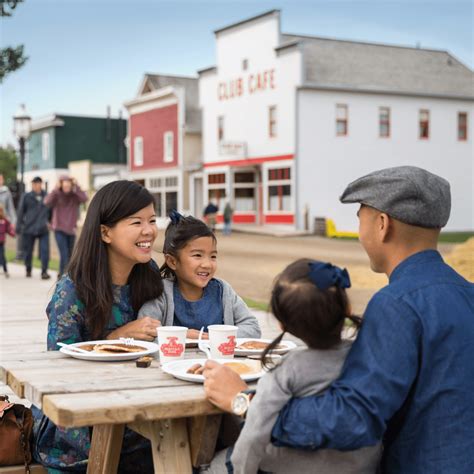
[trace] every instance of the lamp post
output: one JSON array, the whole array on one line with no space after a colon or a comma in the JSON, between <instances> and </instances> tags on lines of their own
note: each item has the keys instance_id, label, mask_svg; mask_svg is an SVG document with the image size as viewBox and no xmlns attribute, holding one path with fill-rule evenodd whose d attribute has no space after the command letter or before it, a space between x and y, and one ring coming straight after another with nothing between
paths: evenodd
<instances>
[{"instance_id":1,"label":"lamp post","mask_svg":"<svg viewBox=\"0 0 474 474\"><path fill-rule=\"evenodd\" d=\"M21 203L24 191L24 166L25 158L26 142L30 135L31 129L31 118L27 112L24 104L21 104L17 112L13 118L13 132L19 142L20 164L20 184L18 190L19 203ZM21 261L24 257L22 235L18 232L17 239L17 246L16 259Z\"/></svg>"}]
</instances>

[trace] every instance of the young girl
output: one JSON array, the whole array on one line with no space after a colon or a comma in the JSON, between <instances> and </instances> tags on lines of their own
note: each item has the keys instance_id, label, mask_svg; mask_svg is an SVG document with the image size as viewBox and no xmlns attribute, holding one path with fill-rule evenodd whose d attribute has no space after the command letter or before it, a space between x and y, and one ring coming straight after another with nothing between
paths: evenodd
<instances>
[{"instance_id":1,"label":"young girl","mask_svg":"<svg viewBox=\"0 0 474 474\"><path fill-rule=\"evenodd\" d=\"M251 401L243 429L234 448L231 458L234 474L254 474L259 469L273 473L306 472L331 473L375 473L381 453L381 446L373 446L353 451L320 450L315 452L276 447L271 444L271 432L280 411L292 397L303 397L318 393L327 388L338 376L351 345L349 341L340 339L346 317L359 326L360 319L351 315L349 301L345 291L351 285L347 271L326 263L301 258L287 267L276 280L271 296L271 309L284 331L267 349L262 356L262 361L281 340L286 331L301 339L308 345L308 349L291 351L277 367L259 380L255 397Z\"/></svg>"},{"instance_id":2,"label":"young girl","mask_svg":"<svg viewBox=\"0 0 474 474\"><path fill-rule=\"evenodd\" d=\"M164 292L161 297L145 304L139 311L139 318L147 316L157 319L162 325L169 326L173 325L189 327L187 338L198 338L200 327L216 324L238 325L237 337L260 337L260 329L257 321L244 302L235 292L229 284L223 280L214 278L217 266L217 243L215 235L205 223L191 216L185 217L174 211L170 215L171 221L166 230L163 250L165 262L161 269L164 279Z\"/></svg>"},{"instance_id":3,"label":"young girl","mask_svg":"<svg viewBox=\"0 0 474 474\"><path fill-rule=\"evenodd\" d=\"M97 192L90 204L82 231L68 268L68 272L58 281L52 298L46 310L49 319L47 341L48 350L58 350L57 342L72 343L91 340L127 337L152 341L156 335L157 321L150 318L137 320L138 310L144 302L161 295L163 286L158 268L151 260L151 251L157 232L153 196L143 187L132 181L116 181L105 186ZM90 428L64 429L56 426L35 407L34 439L34 455L36 460L47 467L50 473L67 471L86 472L90 443ZM126 429L124 439L119 468L120 473L153 472L151 451L149 442L132 431Z\"/></svg>"},{"instance_id":4,"label":"young girl","mask_svg":"<svg viewBox=\"0 0 474 474\"><path fill-rule=\"evenodd\" d=\"M7 234L13 237L15 236L14 228L5 215L5 211L4 206L0 203L0 264L3 268L4 274L6 278L9 278L9 275L7 266L7 262L5 254L5 243Z\"/></svg>"}]
</instances>

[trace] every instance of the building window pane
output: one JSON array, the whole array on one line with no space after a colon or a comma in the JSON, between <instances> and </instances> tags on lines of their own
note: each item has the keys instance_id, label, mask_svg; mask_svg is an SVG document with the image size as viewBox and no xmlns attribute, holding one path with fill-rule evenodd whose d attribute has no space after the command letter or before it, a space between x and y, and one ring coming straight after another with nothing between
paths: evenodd
<instances>
[{"instance_id":1,"label":"building window pane","mask_svg":"<svg viewBox=\"0 0 474 474\"><path fill-rule=\"evenodd\" d=\"M234 174L234 183L254 183L255 181L255 176L254 172L237 172L235 173Z\"/></svg>"},{"instance_id":2,"label":"building window pane","mask_svg":"<svg viewBox=\"0 0 474 474\"><path fill-rule=\"evenodd\" d=\"M279 185L275 186L268 186L268 195L269 211L291 211L291 185Z\"/></svg>"},{"instance_id":3,"label":"building window pane","mask_svg":"<svg viewBox=\"0 0 474 474\"><path fill-rule=\"evenodd\" d=\"M277 133L277 107L275 106L270 106L269 109L269 136L272 137L276 137Z\"/></svg>"},{"instance_id":4,"label":"building window pane","mask_svg":"<svg viewBox=\"0 0 474 474\"><path fill-rule=\"evenodd\" d=\"M134 162L135 166L142 166L143 164L143 138L139 136L138 136L134 138Z\"/></svg>"},{"instance_id":5,"label":"building window pane","mask_svg":"<svg viewBox=\"0 0 474 474\"><path fill-rule=\"evenodd\" d=\"M248 59L243 59L242 62L242 70L244 70L244 71L248 69Z\"/></svg>"},{"instance_id":6,"label":"building window pane","mask_svg":"<svg viewBox=\"0 0 474 474\"><path fill-rule=\"evenodd\" d=\"M224 118L223 116L219 116L218 119L218 140L219 142L224 140Z\"/></svg>"},{"instance_id":7,"label":"building window pane","mask_svg":"<svg viewBox=\"0 0 474 474\"><path fill-rule=\"evenodd\" d=\"M174 157L174 135L172 131L168 131L164 133L164 162L172 162Z\"/></svg>"},{"instance_id":8,"label":"building window pane","mask_svg":"<svg viewBox=\"0 0 474 474\"><path fill-rule=\"evenodd\" d=\"M174 187L178 186L178 179L175 175L175 177L166 177L165 180L165 186L168 187Z\"/></svg>"},{"instance_id":9,"label":"building window pane","mask_svg":"<svg viewBox=\"0 0 474 474\"><path fill-rule=\"evenodd\" d=\"M336 104L336 136L344 136L348 134L348 106L344 104Z\"/></svg>"},{"instance_id":10,"label":"building window pane","mask_svg":"<svg viewBox=\"0 0 474 474\"><path fill-rule=\"evenodd\" d=\"M162 193L160 192L156 192L158 193L152 193L153 197L154 197L155 211L157 217L166 217L163 215L162 204Z\"/></svg>"},{"instance_id":11,"label":"building window pane","mask_svg":"<svg viewBox=\"0 0 474 474\"><path fill-rule=\"evenodd\" d=\"M268 172L268 180L270 181L283 180L287 180L291 179L291 169L289 168L279 168L275 169L269 169Z\"/></svg>"},{"instance_id":12,"label":"building window pane","mask_svg":"<svg viewBox=\"0 0 474 474\"><path fill-rule=\"evenodd\" d=\"M389 137L390 135L390 108L386 107L380 107L379 110L379 136L382 137Z\"/></svg>"},{"instance_id":13,"label":"building window pane","mask_svg":"<svg viewBox=\"0 0 474 474\"><path fill-rule=\"evenodd\" d=\"M213 189L209 190L208 196L209 196L208 202L212 202L215 203L221 213L224 210L226 197L226 190L223 188L219 189Z\"/></svg>"},{"instance_id":14,"label":"building window pane","mask_svg":"<svg viewBox=\"0 0 474 474\"><path fill-rule=\"evenodd\" d=\"M47 160L49 159L50 151L50 136L48 132L44 132L43 134L42 132L42 158L43 160Z\"/></svg>"},{"instance_id":15,"label":"building window pane","mask_svg":"<svg viewBox=\"0 0 474 474\"><path fill-rule=\"evenodd\" d=\"M238 188L234 190L235 202L235 210L240 212L255 211L256 208L255 203L255 188Z\"/></svg>"},{"instance_id":16,"label":"building window pane","mask_svg":"<svg viewBox=\"0 0 474 474\"><path fill-rule=\"evenodd\" d=\"M419 113L419 138L424 139L430 138L429 137L429 110L426 110L422 109Z\"/></svg>"},{"instance_id":17,"label":"building window pane","mask_svg":"<svg viewBox=\"0 0 474 474\"><path fill-rule=\"evenodd\" d=\"M224 184L226 180L225 177L225 173L221 173L217 174L209 174L208 177L208 184Z\"/></svg>"},{"instance_id":18,"label":"building window pane","mask_svg":"<svg viewBox=\"0 0 474 474\"><path fill-rule=\"evenodd\" d=\"M166 210L166 215L168 215L171 211L172 210L177 210L177 200L178 196L176 191L172 191L174 192L166 192L165 194L165 198L166 204L165 202Z\"/></svg>"},{"instance_id":19,"label":"building window pane","mask_svg":"<svg viewBox=\"0 0 474 474\"><path fill-rule=\"evenodd\" d=\"M468 117L466 112L459 112L458 115L458 140L461 141L466 141L467 139L467 127Z\"/></svg>"}]
</instances>

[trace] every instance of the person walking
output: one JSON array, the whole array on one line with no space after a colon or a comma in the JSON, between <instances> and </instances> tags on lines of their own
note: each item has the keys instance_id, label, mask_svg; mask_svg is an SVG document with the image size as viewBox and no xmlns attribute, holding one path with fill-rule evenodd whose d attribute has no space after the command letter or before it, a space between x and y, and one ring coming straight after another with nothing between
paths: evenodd
<instances>
[{"instance_id":1,"label":"person walking","mask_svg":"<svg viewBox=\"0 0 474 474\"><path fill-rule=\"evenodd\" d=\"M223 235L231 235L232 221L232 219L234 211L232 207L231 206L230 202L227 202L225 206L223 215L224 221Z\"/></svg>"},{"instance_id":2,"label":"person walking","mask_svg":"<svg viewBox=\"0 0 474 474\"><path fill-rule=\"evenodd\" d=\"M211 201L208 204L205 208L203 213L204 219L204 220L208 226L212 231L213 232L215 232L217 219L218 206Z\"/></svg>"},{"instance_id":3,"label":"person walking","mask_svg":"<svg viewBox=\"0 0 474 474\"><path fill-rule=\"evenodd\" d=\"M67 265L71 257L75 241L77 221L79 216L79 205L87 201L87 196L85 192L81 190L75 179L65 175L61 175L55 189L47 195L44 201L45 205L50 208L52 212L51 227L54 232L56 241L60 255L60 263L58 276L58 280L64 272Z\"/></svg>"},{"instance_id":4,"label":"person walking","mask_svg":"<svg viewBox=\"0 0 474 474\"><path fill-rule=\"evenodd\" d=\"M14 205L12 195L9 189L4 183L4 178L3 174L0 174L0 204L4 207L5 218L9 221L11 226L16 227L17 216Z\"/></svg>"},{"instance_id":5,"label":"person walking","mask_svg":"<svg viewBox=\"0 0 474 474\"><path fill-rule=\"evenodd\" d=\"M3 268L5 277L9 279L9 275L7 266L7 262L5 254L5 248L6 235L8 234L14 238L15 234L14 227L6 217L4 207L0 202L0 266Z\"/></svg>"},{"instance_id":6,"label":"person walking","mask_svg":"<svg viewBox=\"0 0 474 474\"><path fill-rule=\"evenodd\" d=\"M32 277L32 262L35 239L39 240L41 263L41 279L49 279L48 269L49 261L49 222L51 214L49 208L45 205L44 200L46 196L46 192L42 189L42 181L41 177L35 177L32 181L32 191L23 195L18 208L17 232L22 234L25 256L26 277Z\"/></svg>"}]
</instances>

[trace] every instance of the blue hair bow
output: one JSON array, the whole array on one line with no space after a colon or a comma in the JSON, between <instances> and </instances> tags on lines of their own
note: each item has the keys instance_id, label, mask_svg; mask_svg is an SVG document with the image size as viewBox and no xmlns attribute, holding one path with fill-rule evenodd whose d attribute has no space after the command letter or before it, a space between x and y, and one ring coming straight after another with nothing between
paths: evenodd
<instances>
[{"instance_id":1,"label":"blue hair bow","mask_svg":"<svg viewBox=\"0 0 474 474\"><path fill-rule=\"evenodd\" d=\"M335 286L341 288L350 288L351 283L348 271L344 268L342 269L329 263L319 262L309 263L310 270L308 275L312 282L321 290L325 290L331 286Z\"/></svg>"},{"instance_id":2,"label":"blue hair bow","mask_svg":"<svg viewBox=\"0 0 474 474\"><path fill-rule=\"evenodd\" d=\"M169 217L171 221L171 223L175 225L179 223L179 222L185 217L175 210L173 210L169 213Z\"/></svg>"}]
</instances>

